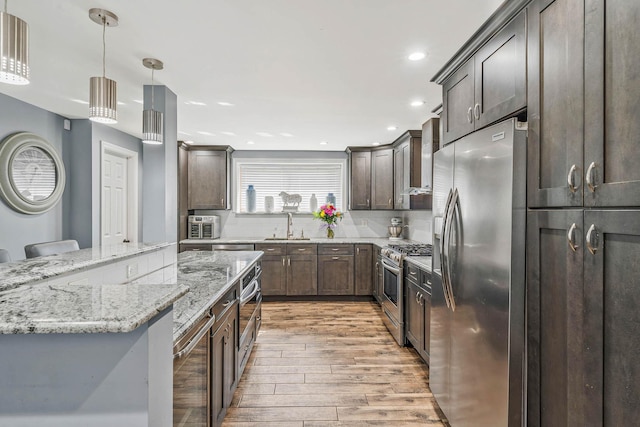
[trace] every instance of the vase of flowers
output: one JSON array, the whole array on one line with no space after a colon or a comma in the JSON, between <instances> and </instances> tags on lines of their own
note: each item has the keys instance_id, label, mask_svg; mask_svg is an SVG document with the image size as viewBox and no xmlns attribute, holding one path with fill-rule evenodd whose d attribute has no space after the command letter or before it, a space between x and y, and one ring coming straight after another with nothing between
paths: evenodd
<instances>
[{"instance_id":1,"label":"vase of flowers","mask_svg":"<svg viewBox=\"0 0 640 427\"><path fill-rule=\"evenodd\" d=\"M320 228L326 228L327 234L327 238L334 238L334 231L337 226L337 221L342 219L343 215L333 204L329 203L321 206L319 210L313 212L314 219L319 219L325 223Z\"/></svg>"}]
</instances>

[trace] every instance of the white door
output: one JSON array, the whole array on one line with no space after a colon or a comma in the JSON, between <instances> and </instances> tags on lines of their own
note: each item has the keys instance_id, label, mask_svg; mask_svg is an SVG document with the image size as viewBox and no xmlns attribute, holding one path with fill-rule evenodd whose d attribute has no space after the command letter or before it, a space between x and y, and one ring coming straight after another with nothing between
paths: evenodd
<instances>
[{"instance_id":1,"label":"white door","mask_svg":"<svg viewBox=\"0 0 640 427\"><path fill-rule=\"evenodd\" d=\"M127 225L128 209L128 196L127 191L128 187L127 176L127 158L110 153L104 152L102 158L102 242L103 246L121 243L127 239L128 223Z\"/></svg>"}]
</instances>

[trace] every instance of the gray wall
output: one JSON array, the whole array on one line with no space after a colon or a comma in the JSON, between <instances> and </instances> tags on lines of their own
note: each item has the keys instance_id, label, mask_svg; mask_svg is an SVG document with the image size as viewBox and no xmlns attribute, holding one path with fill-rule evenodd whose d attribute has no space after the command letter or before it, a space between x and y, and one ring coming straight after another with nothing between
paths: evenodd
<instances>
[{"instance_id":1,"label":"gray wall","mask_svg":"<svg viewBox=\"0 0 640 427\"><path fill-rule=\"evenodd\" d=\"M68 185L62 200L51 211L38 215L27 215L16 212L0 200L0 248L7 248L14 260L25 258L23 248L26 244L47 241L63 239L64 198L68 198ZM64 159L63 140L64 136L63 123L64 118L60 116L0 93L0 139L17 132L30 132L38 135L50 142L63 157L67 171L67 178L69 178L68 162Z\"/></svg>"},{"instance_id":2,"label":"gray wall","mask_svg":"<svg viewBox=\"0 0 640 427\"><path fill-rule=\"evenodd\" d=\"M37 134L49 141L62 156L65 165L66 177L66 185L62 200L51 211L38 215L25 215L12 210L4 202L0 202L0 248L8 249L13 260L24 259L24 246L31 243L65 239L76 239L82 248L100 245L100 142L105 141L139 153L139 223L142 224L143 206L142 207L143 163L142 145L140 139L105 125L92 122L87 119L71 120L71 132L63 129L63 117L0 93L0 139L16 132L27 131ZM142 240L142 226L140 226L138 239ZM173 170L174 182L178 170ZM178 220L173 217L173 225Z\"/></svg>"}]
</instances>

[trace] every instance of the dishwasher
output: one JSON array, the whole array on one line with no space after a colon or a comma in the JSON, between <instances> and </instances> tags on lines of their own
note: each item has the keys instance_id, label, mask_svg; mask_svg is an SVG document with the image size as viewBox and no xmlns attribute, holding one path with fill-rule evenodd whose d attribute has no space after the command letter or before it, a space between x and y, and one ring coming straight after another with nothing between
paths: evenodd
<instances>
[{"instance_id":1,"label":"dishwasher","mask_svg":"<svg viewBox=\"0 0 640 427\"><path fill-rule=\"evenodd\" d=\"M211 250L216 251L216 250L235 251L254 251L254 244L233 244L229 243L227 244L211 244Z\"/></svg>"}]
</instances>

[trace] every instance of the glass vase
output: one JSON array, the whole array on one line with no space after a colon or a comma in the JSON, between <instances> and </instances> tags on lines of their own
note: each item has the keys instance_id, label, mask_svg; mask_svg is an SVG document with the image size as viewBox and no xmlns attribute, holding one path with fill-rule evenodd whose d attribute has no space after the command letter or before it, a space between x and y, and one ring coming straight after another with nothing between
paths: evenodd
<instances>
[{"instance_id":1,"label":"glass vase","mask_svg":"<svg viewBox=\"0 0 640 427\"><path fill-rule=\"evenodd\" d=\"M332 239L334 238L334 230L331 228L327 228L327 238Z\"/></svg>"}]
</instances>

